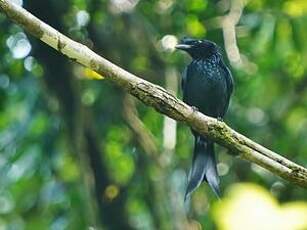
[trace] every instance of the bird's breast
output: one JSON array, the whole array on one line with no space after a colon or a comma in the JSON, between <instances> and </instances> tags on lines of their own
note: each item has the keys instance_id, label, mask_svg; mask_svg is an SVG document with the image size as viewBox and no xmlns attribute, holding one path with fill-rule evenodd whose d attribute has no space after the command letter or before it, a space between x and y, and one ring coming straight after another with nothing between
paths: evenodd
<instances>
[{"instance_id":1,"label":"bird's breast","mask_svg":"<svg viewBox=\"0 0 307 230\"><path fill-rule=\"evenodd\" d=\"M219 66L209 63L200 62L193 65L189 66L189 70L187 76L187 80L185 88L184 97L185 102L189 104L198 108L202 112L210 116L219 117L222 109L225 105L227 96L227 89L226 82L219 67Z\"/></svg>"}]
</instances>

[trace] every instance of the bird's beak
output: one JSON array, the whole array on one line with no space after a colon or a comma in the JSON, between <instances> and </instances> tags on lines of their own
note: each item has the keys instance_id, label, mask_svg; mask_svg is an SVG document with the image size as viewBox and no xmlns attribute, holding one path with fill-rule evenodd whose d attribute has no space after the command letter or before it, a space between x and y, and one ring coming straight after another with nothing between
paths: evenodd
<instances>
[{"instance_id":1,"label":"bird's beak","mask_svg":"<svg viewBox=\"0 0 307 230\"><path fill-rule=\"evenodd\" d=\"M177 49L183 50L187 50L191 48L192 46L191 45L183 44L178 44L174 47Z\"/></svg>"}]
</instances>

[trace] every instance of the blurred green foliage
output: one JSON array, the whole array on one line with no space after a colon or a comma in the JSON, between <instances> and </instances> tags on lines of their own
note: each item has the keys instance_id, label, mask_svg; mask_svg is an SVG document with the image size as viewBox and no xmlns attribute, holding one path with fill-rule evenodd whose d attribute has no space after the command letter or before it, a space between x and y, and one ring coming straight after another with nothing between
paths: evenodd
<instances>
[{"instance_id":1,"label":"blurred green foliage","mask_svg":"<svg viewBox=\"0 0 307 230\"><path fill-rule=\"evenodd\" d=\"M166 144L166 137L175 133L162 115L136 101L132 105L139 120L129 117L125 93L105 80L87 80L100 77L94 73L69 61L25 33L0 13L0 179L0 229L86 229L95 224L105 229L230 229L234 226L243 226L242 213L251 212L239 201L248 193L251 197L248 201L253 202L255 198L264 199L261 210L267 210L266 205L274 210L265 218L272 226L289 205L300 221L306 220L306 202L296 207L293 202L307 199L306 191L281 179L258 167L230 156L224 148L218 148L222 186L223 191L237 181L255 183L265 188L254 185L234 187L219 204L205 185L196 191L189 204L182 204L187 170L190 166L193 140L188 128L179 124L176 130L176 147ZM307 45L306 40L307 4L305 0L274 1L255 0L243 2L244 9L236 29L237 42L243 64L231 67L236 82L235 91L226 120L231 127L292 160L306 166L307 158ZM23 0L23 6L43 20L70 37L85 44L113 62L150 81L180 93L175 84L169 86L167 79L176 78L179 84L180 74L190 59L181 53L172 52L172 44L185 35L213 40L223 48L225 40L219 20L238 1L176 0L141 1L133 0L74 0L64 1L44 0ZM293 222L283 217L284 227ZM289 226L289 230L306 228L306 222L303 228ZM225 61L231 62L224 51ZM251 202L246 207L255 206Z\"/></svg>"}]
</instances>

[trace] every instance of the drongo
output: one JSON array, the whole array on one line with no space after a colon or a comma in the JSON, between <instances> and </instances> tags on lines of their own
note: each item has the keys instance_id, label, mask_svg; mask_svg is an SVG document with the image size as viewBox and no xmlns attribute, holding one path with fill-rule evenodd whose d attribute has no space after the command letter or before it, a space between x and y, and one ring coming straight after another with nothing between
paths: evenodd
<instances>
[{"instance_id":1,"label":"drongo","mask_svg":"<svg viewBox=\"0 0 307 230\"><path fill-rule=\"evenodd\" d=\"M192 61L185 69L182 76L182 81L183 101L204 114L219 119L223 118L228 108L230 99L233 89L233 79L230 71L224 62L218 46L213 42L206 40L200 40L189 38L183 38L175 48L185 51L192 57ZM185 200L203 181L207 182L216 195L220 197L219 179L213 141L192 130L195 140L192 167L189 172L187 188L185 195Z\"/></svg>"}]
</instances>

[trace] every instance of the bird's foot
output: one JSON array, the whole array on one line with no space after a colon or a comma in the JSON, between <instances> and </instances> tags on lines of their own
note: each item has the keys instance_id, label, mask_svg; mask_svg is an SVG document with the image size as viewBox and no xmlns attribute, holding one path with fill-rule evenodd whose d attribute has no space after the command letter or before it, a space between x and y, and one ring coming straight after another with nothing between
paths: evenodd
<instances>
[{"instance_id":1,"label":"bird's foot","mask_svg":"<svg viewBox=\"0 0 307 230\"><path fill-rule=\"evenodd\" d=\"M192 110L195 112L199 112L199 109L197 107L193 106L191 106Z\"/></svg>"},{"instance_id":2,"label":"bird's foot","mask_svg":"<svg viewBox=\"0 0 307 230\"><path fill-rule=\"evenodd\" d=\"M221 122L223 122L223 118L221 117L217 117L217 120Z\"/></svg>"}]
</instances>

